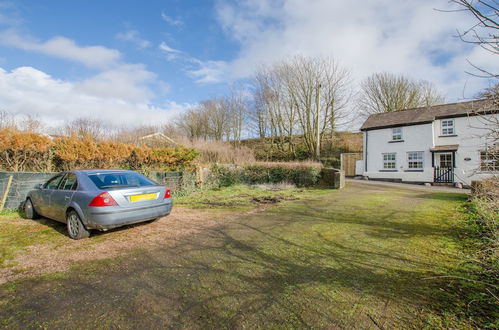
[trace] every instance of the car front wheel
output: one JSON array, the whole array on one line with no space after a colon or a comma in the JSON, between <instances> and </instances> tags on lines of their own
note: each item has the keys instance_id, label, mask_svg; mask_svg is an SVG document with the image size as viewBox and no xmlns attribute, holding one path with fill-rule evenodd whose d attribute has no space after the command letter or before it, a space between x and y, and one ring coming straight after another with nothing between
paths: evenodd
<instances>
[{"instance_id":1,"label":"car front wheel","mask_svg":"<svg viewBox=\"0 0 499 330\"><path fill-rule=\"evenodd\" d=\"M85 228L79 216L76 211L73 210L67 213L67 229L69 237L76 240L89 237L90 236L90 232Z\"/></svg>"}]
</instances>

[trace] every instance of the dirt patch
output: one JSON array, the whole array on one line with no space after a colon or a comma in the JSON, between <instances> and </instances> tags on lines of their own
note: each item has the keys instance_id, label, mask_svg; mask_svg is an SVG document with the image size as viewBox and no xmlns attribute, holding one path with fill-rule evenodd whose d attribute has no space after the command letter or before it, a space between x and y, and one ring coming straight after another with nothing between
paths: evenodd
<instances>
[{"instance_id":1,"label":"dirt patch","mask_svg":"<svg viewBox=\"0 0 499 330\"><path fill-rule=\"evenodd\" d=\"M73 263L89 260L97 260L122 256L135 249L156 247L160 246L165 247L174 246L184 237L211 227L219 225L244 213L216 210L199 210L181 207L176 207L170 215L152 223L145 223L124 227L106 232L98 232L94 231L89 239L76 241L63 236L65 224L55 223L56 229L61 231L62 241L48 243L46 242L28 247L26 251L18 255L9 262L9 267L0 268L0 284L24 277L68 270ZM252 213L259 210L253 210L245 213Z\"/></svg>"},{"instance_id":2,"label":"dirt patch","mask_svg":"<svg viewBox=\"0 0 499 330\"><path fill-rule=\"evenodd\" d=\"M290 197L286 196L279 195L277 196L270 196L258 197L254 197L250 200L252 200L252 202L260 204L273 204L278 203L285 200L297 200L297 198Z\"/></svg>"}]
</instances>

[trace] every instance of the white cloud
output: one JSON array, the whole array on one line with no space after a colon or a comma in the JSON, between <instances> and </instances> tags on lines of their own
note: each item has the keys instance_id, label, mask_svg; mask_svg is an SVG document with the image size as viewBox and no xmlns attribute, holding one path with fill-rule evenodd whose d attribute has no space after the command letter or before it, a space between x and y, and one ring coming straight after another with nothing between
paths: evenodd
<instances>
[{"instance_id":1,"label":"white cloud","mask_svg":"<svg viewBox=\"0 0 499 330\"><path fill-rule=\"evenodd\" d=\"M125 64L114 69L102 72L79 83L75 84L75 88L80 92L90 95L106 98L114 98L133 102L147 99L153 96L146 83L155 81L156 75L146 70L143 64Z\"/></svg>"},{"instance_id":2,"label":"white cloud","mask_svg":"<svg viewBox=\"0 0 499 330\"><path fill-rule=\"evenodd\" d=\"M259 64L272 62L297 54L312 56L331 56L350 69L357 82L374 72L383 71L406 74L418 78L432 81L448 94L450 101L461 98L463 87L467 84L467 97L477 91L487 81L472 78L463 71L471 69L465 59L497 68L499 62L478 48L473 48L455 37L457 29L466 29L472 25L472 19L464 13L451 13L434 10L449 8L449 2L445 0L397 1L387 0L365 1L360 0L344 1L317 0L313 1L289 0L283 1L261 0L226 1L220 0L217 6L217 14L220 25L231 38L240 44L240 51L232 61L219 62L208 70L198 70L199 77L206 73L207 81L213 76L237 79L250 76Z\"/></svg>"},{"instance_id":3,"label":"white cloud","mask_svg":"<svg viewBox=\"0 0 499 330\"><path fill-rule=\"evenodd\" d=\"M226 77L225 71L227 70L227 63L223 61L203 61L191 56L184 52L173 48L162 42L159 47L166 55L166 58L170 61L179 60L184 62L185 70L189 76L193 77L197 83L203 84L210 83L216 83L224 81Z\"/></svg>"},{"instance_id":4,"label":"white cloud","mask_svg":"<svg viewBox=\"0 0 499 330\"><path fill-rule=\"evenodd\" d=\"M24 50L38 52L47 55L80 63L92 68L107 68L118 64L121 58L121 54L119 51L101 46L78 46L73 40L60 36L52 38L44 42L36 40L29 36L19 34L14 30L10 29L8 30L0 31L0 44Z\"/></svg>"},{"instance_id":5,"label":"white cloud","mask_svg":"<svg viewBox=\"0 0 499 330\"><path fill-rule=\"evenodd\" d=\"M169 46L164 42L162 42L159 46L160 49L167 53L180 54L182 53L182 51L175 49Z\"/></svg>"},{"instance_id":6,"label":"white cloud","mask_svg":"<svg viewBox=\"0 0 499 330\"><path fill-rule=\"evenodd\" d=\"M165 53L166 57L167 60L172 61L179 59L188 59L189 57L188 55L179 50L173 48L169 46L164 42L161 42L160 46L159 44L159 49L163 51Z\"/></svg>"},{"instance_id":7,"label":"white cloud","mask_svg":"<svg viewBox=\"0 0 499 330\"><path fill-rule=\"evenodd\" d=\"M132 126L144 124L159 124L167 121L177 114L183 111L188 105L167 102L160 106L153 106L148 101L149 91L142 85L147 81L154 79L152 75L139 66L126 66L122 71L115 71L105 72L82 82L73 82L56 79L41 71L31 67L19 67L9 72L0 68L0 108L19 115L35 114L47 124L55 126L62 124L65 120L69 120L80 117L88 117L100 119L113 125L119 126L123 125ZM139 77L129 78L134 75ZM129 79L128 83L122 82Z\"/></svg>"},{"instance_id":8,"label":"white cloud","mask_svg":"<svg viewBox=\"0 0 499 330\"><path fill-rule=\"evenodd\" d=\"M146 48L151 46L151 43L147 40L141 38L139 32L135 30L128 30L128 31L116 34L116 38L117 38L124 41L129 41L138 46L136 47L142 48Z\"/></svg>"},{"instance_id":9,"label":"white cloud","mask_svg":"<svg viewBox=\"0 0 499 330\"><path fill-rule=\"evenodd\" d=\"M163 11L161 14L162 19L169 24L173 26L179 26L183 25L183 21L179 18L174 18L165 14Z\"/></svg>"},{"instance_id":10,"label":"white cloud","mask_svg":"<svg viewBox=\"0 0 499 330\"><path fill-rule=\"evenodd\" d=\"M195 68L191 68L186 71L191 77L195 78L195 82L203 84L210 83L217 83L221 82L225 80L227 75L226 74L228 67L227 63L223 61L203 61L193 58L192 57L190 62L194 64Z\"/></svg>"}]
</instances>

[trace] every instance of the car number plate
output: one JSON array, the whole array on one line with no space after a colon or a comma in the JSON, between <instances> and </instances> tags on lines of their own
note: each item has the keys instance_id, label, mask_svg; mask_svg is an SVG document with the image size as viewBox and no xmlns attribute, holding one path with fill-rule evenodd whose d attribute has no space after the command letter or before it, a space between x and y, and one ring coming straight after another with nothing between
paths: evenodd
<instances>
[{"instance_id":1,"label":"car number plate","mask_svg":"<svg viewBox=\"0 0 499 330\"><path fill-rule=\"evenodd\" d=\"M151 194L146 194L134 195L130 196L130 201L132 202L136 202L146 200L156 199L157 194L155 193L149 193Z\"/></svg>"}]
</instances>

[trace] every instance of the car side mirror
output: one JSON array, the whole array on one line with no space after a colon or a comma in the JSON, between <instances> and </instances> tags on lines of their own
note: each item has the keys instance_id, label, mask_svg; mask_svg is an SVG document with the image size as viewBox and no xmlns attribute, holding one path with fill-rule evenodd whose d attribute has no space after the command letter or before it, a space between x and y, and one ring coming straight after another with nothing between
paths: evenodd
<instances>
[{"instance_id":1,"label":"car side mirror","mask_svg":"<svg viewBox=\"0 0 499 330\"><path fill-rule=\"evenodd\" d=\"M40 184L35 185L35 189L41 190L43 188L43 184L40 183Z\"/></svg>"}]
</instances>

